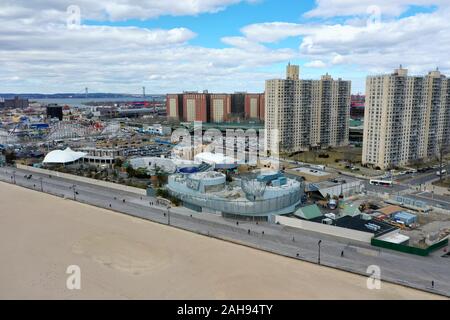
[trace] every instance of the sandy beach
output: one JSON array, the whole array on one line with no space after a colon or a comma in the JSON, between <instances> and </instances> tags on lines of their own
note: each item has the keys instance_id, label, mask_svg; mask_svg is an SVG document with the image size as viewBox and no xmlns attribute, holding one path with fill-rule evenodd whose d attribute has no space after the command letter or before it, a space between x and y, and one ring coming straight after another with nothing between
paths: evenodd
<instances>
[{"instance_id":1,"label":"sandy beach","mask_svg":"<svg viewBox=\"0 0 450 320\"><path fill-rule=\"evenodd\" d=\"M383 282L381 290L367 290L365 277L283 257L134 218L0 182L0 299L7 299L236 299L432 299L440 297L428 293ZM81 290L67 290L66 285L66 270L69 265L78 265L81 269Z\"/></svg>"}]
</instances>

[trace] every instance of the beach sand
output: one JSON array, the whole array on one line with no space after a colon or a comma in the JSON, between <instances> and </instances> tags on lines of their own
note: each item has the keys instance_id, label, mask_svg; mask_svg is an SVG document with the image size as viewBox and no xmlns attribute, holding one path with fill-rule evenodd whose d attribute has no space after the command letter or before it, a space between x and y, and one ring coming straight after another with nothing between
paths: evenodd
<instances>
[{"instance_id":1,"label":"beach sand","mask_svg":"<svg viewBox=\"0 0 450 320\"><path fill-rule=\"evenodd\" d=\"M41 193L0 182L0 299L233 299L432 299L440 297L424 292L383 282L381 290L367 290L365 277L280 256L199 235ZM78 265L81 269L81 290L68 290L66 286L68 265Z\"/></svg>"}]
</instances>

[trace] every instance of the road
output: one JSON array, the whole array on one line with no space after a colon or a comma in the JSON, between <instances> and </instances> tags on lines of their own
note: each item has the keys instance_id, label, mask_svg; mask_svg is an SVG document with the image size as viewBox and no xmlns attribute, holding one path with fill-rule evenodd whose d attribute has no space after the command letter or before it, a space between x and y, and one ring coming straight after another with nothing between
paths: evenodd
<instances>
[{"instance_id":1,"label":"road","mask_svg":"<svg viewBox=\"0 0 450 320\"><path fill-rule=\"evenodd\" d=\"M427 257L421 257L373 247L367 244L334 237L312 232L304 231L273 224L258 222L241 222L225 219L217 215L193 212L183 208L168 208L149 205L156 199L130 193L97 186L65 179L38 174L14 168L0 168L0 180L63 197L160 223L165 224L201 234L257 248L271 252L315 263L318 263L318 243L321 239L321 264L327 266L365 275L368 267L375 264L381 268L381 277L385 280L444 295L450 296L450 259L441 258L441 254L434 254ZM432 279L435 284L434 288L430 288ZM30 180L24 177L32 173ZM341 251L345 252L344 258L340 256Z\"/></svg>"},{"instance_id":2,"label":"road","mask_svg":"<svg viewBox=\"0 0 450 320\"><path fill-rule=\"evenodd\" d=\"M450 210L450 197L446 196L439 195L433 194L429 192L415 192L407 195L409 196L407 197L411 198L424 201L429 204L442 209Z\"/></svg>"},{"instance_id":3,"label":"road","mask_svg":"<svg viewBox=\"0 0 450 320\"><path fill-rule=\"evenodd\" d=\"M391 187L371 185L369 180L358 178L344 173L342 176L347 176L353 179L357 179L363 182L366 191L374 192L382 194L387 193L393 196L398 195L402 195L419 200L424 201L431 206L443 209L450 210L450 197L446 196L438 195L422 191L425 184L428 184L438 180L438 178L434 169L433 172L407 174L395 177L393 185ZM449 172L450 167L446 168Z\"/></svg>"}]
</instances>

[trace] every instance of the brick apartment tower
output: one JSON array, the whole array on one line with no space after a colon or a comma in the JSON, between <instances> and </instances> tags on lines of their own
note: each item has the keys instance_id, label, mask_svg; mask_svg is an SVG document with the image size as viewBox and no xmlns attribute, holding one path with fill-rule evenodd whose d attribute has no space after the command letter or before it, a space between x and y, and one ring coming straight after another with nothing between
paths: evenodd
<instances>
[{"instance_id":1,"label":"brick apartment tower","mask_svg":"<svg viewBox=\"0 0 450 320\"><path fill-rule=\"evenodd\" d=\"M179 120L183 118L183 95L179 94L168 94L167 97L166 102L166 106L167 118L175 120Z\"/></svg>"},{"instance_id":2,"label":"brick apartment tower","mask_svg":"<svg viewBox=\"0 0 450 320\"><path fill-rule=\"evenodd\" d=\"M245 118L248 119L264 119L264 94L246 94L245 97Z\"/></svg>"},{"instance_id":3,"label":"brick apartment tower","mask_svg":"<svg viewBox=\"0 0 450 320\"><path fill-rule=\"evenodd\" d=\"M210 122L220 123L228 120L231 113L231 94L210 94Z\"/></svg>"},{"instance_id":4,"label":"brick apartment tower","mask_svg":"<svg viewBox=\"0 0 450 320\"><path fill-rule=\"evenodd\" d=\"M209 94L205 93L185 93L183 96L183 121L191 122L195 121L210 122L209 112L210 108Z\"/></svg>"}]
</instances>

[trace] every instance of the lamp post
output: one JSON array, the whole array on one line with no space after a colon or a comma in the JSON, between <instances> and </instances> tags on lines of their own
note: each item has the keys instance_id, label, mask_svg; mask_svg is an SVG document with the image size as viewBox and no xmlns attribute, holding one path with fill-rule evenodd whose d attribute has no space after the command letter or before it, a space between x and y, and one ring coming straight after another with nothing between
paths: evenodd
<instances>
[{"instance_id":1,"label":"lamp post","mask_svg":"<svg viewBox=\"0 0 450 320\"><path fill-rule=\"evenodd\" d=\"M170 211L171 207L169 206L167 207L168 221L168 225L170 225Z\"/></svg>"},{"instance_id":2,"label":"lamp post","mask_svg":"<svg viewBox=\"0 0 450 320\"><path fill-rule=\"evenodd\" d=\"M40 182L41 192L43 192L43 179L44 178L40 177Z\"/></svg>"},{"instance_id":3,"label":"lamp post","mask_svg":"<svg viewBox=\"0 0 450 320\"><path fill-rule=\"evenodd\" d=\"M76 185L74 184L72 188L73 188L73 196L75 202L76 200L76 193L77 195L76 189Z\"/></svg>"},{"instance_id":4,"label":"lamp post","mask_svg":"<svg viewBox=\"0 0 450 320\"><path fill-rule=\"evenodd\" d=\"M322 240L319 240L318 243L318 263L320 266L320 254L321 244Z\"/></svg>"}]
</instances>

